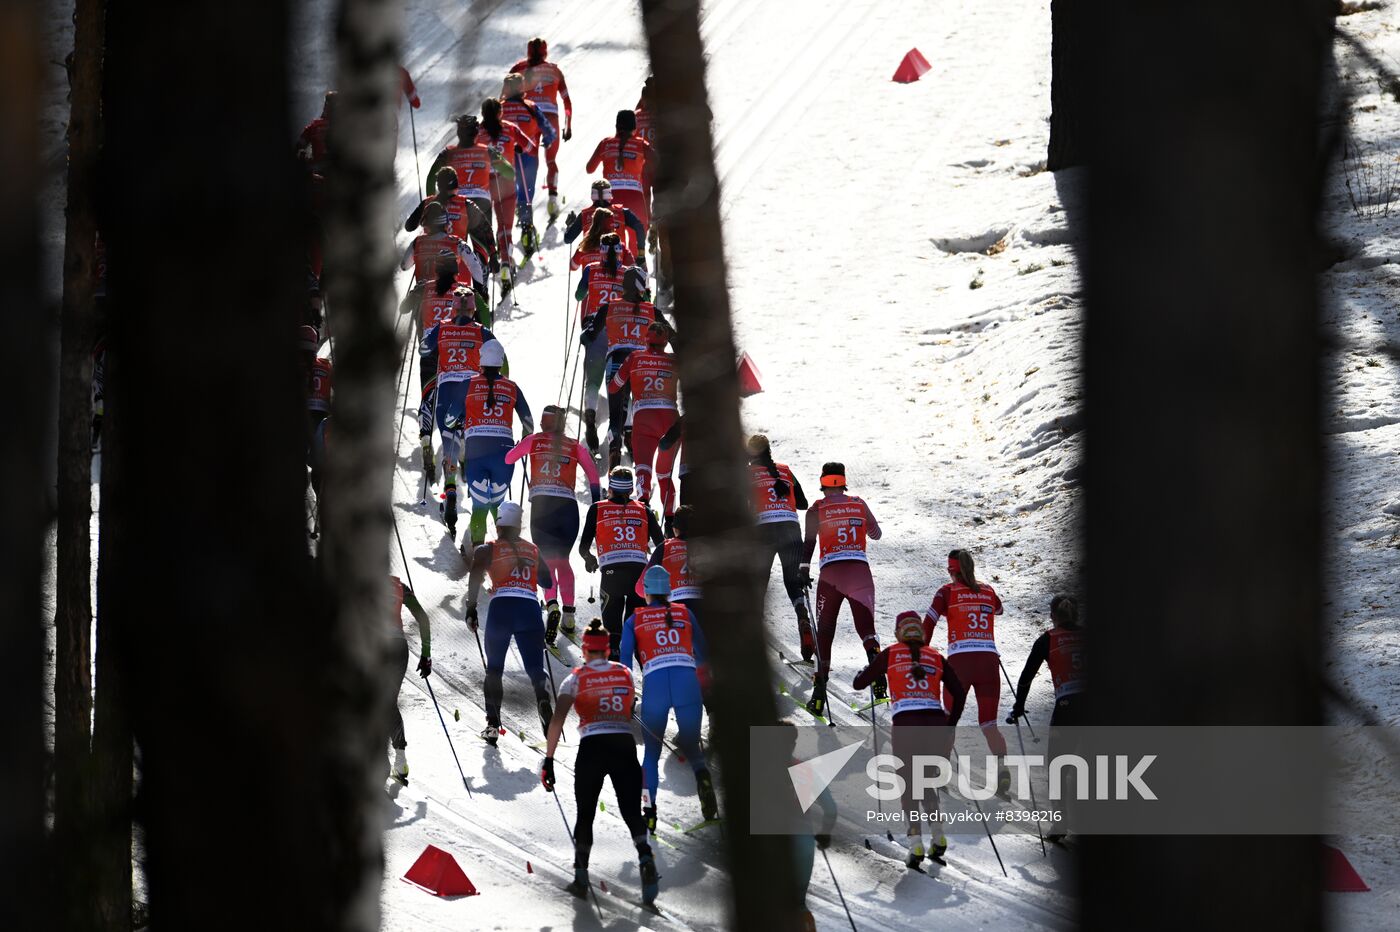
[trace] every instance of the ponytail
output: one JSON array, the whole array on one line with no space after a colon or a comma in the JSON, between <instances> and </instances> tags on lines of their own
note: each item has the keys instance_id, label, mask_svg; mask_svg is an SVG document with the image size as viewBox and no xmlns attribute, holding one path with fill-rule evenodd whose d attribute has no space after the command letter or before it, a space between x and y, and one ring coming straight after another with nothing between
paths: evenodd
<instances>
[{"instance_id":1,"label":"ponytail","mask_svg":"<svg viewBox=\"0 0 1400 932\"><path fill-rule=\"evenodd\" d=\"M921 663L921 649L923 645L911 642L907 644L909 650L913 666L910 672L916 679L921 678L926 675L926 670Z\"/></svg>"},{"instance_id":2,"label":"ponytail","mask_svg":"<svg viewBox=\"0 0 1400 932\"><path fill-rule=\"evenodd\" d=\"M758 458L759 464L767 467L768 474L774 481L774 492L778 499L786 499L792 488L789 483L783 479L773 458L770 449L765 449Z\"/></svg>"},{"instance_id":3,"label":"ponytail","mask_svg":"<svg viewBox=\"0 0 1400 932\"><path fill-rule=\"evenodd\" d=\"M603 253L600 259L602 265L607 271L609 275L615 277L619 274L621 267L621 241L616 233L607 233L599 236L599 243ZM607 243L602 242L606 238L611 238Z\"/></svg>"},{"instance_id":4,"label":"ponytail","mask_svg":"<svg viewBox=\"0 0 1400 932\"><path fill-rule=\"evenodd\" d=\"M500 378L499 371L492 367L487 367L484 372L488 385L488 394L486 402L486 406L490 408L495 406L496 399L495 392L495 381Z\"/></svg>"},{"instance_id":5,"label":"ponytail","mask_svg":"<svg viewBox=\"0 0 1400 932\"><path fill-rule=\"evenodd\" d=\"M482 116L482 123L488 134L494 140L498 140L504 131L500 116L501 112L501 105L498 98L488 98L483 101L481 110Z\"/></svg>"},{"instance_id":6,"label":"ponytail","mask_svg":"<svg viewBox=\"0 0 1400 932\"><path fill-rule=\"evenodd\" d=\"M619 172L623 170L624 166L624 155L626 144L633 131L629 129L620 131L617 136L618 142L617 156L615 168Z\"/></svg>"}]
</instances>

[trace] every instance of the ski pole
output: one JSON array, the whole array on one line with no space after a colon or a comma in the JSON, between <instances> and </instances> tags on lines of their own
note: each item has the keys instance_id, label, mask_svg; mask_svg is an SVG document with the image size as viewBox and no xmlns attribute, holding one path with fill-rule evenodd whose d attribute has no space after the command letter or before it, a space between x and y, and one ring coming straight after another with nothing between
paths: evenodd
<instances>
[{"instance_id":1,"label":"ski pole","mask_svg":"<svg viewBox=\"0 0 1400 932\"><path fill-rule=\"evenodd\" d=\"M577 848L573 833L568 822L557 793L552 790L546 790L555 798L557 807L571 842L575 849L575 856L577 856ZM598 903L597 898L590 879L588 886L589 892L599 917L600 923L602 920L601 906Z\"/></svg>"},{"instance_id":2,"label":"ski pole","mask_svg":"<svg viewBox=\"0 0 1400 932\"><path fill-rule=\"evenodd\" d=\"M857 928L844 897L829 860L826 849L820 849L837 893L844 909L853 932L858 932Z\"/></svg>"},{"instance_id":3,"label":"ski pole","mask_svg":"<svg viewBox=\"0 0 1400 932\"><path fill-rule=\"evenodd\" d=\"M1014 700L1016 692L1008 673L1003 662L998 655L998 661ZM1035 734L1027 715L1026 720L1028 729L1034 742L1039 744L1039 740Z\"/></svg>"},{"instance_id":4,"label":"ski pole","mask_svg":"<svg viewBox=\"0 0 1400 932\"><path fill-rule=\"evenodd\" d=\"M408 585L410 591L414 590L411 578L411 573L404 546L398 528L396 515L391 515L395 531L395 535L398 545Z\"/></svg>"},{"instance_id":5,"label":"ski pole","mask_svg":"<svg viewBox=\"0 0 1400 932\"><path fill-rule=\"evenodd\" d=\"M463 771L451 739L432 686L430 677L425 677L424 682L431 697L444 731L462 780L470 798L472 797L470 785Z\"/></svg>"},{"instance_id":6,"label":"ski pole","mask_svg":"<svg viewBox=\"0 0 1400 932\"><path fill-rule=\"evenodd\" d=\"M1042 857L1046 856L1045 842L1043 832L1039 818L1036 819L1037 832L1042 849ZM1026 756L1024 744L1019 726L1019 721L1014 721L1022 756ZM1033 810L1038 810L1038 804L1035 797L1033 786L1028 777L1027 783L1030 793Z\"/></svg>"},{"instance_id":7,"label":"ski pole","mask_svg":"<svg viewBox=\"0 0 1400 932\"><path fill-rule=\"evenodd\" d=\"M414 109L410 103L409 109L410 121L414 153L415 173L418 187L418 191L421 199L423 188L419 159L418 144L416 134L416 122L414 116Z\"/></svg>"},{"instance_id":8,"label":"ski pole","mask_svg":"<svg viewBox=\"0 0 1400 932\"><path fill-rule=\"evenodd\" d=\"M979 820L984 825L984 829L1005 877L1010 877L1001 858L987 821L980 806L980 802L974 797L970 797L979 815ZM957 772L956 757L955 749L950 754L949 761L955 774Z\"/></svg>"},{"instance_id":9,"label":"ski pole","mask_svg":"<svg viewBox=\"0 0 1400 932\"><path fill-rule=\"evenodd\" d=\"M479 626L472 626L473 631L478 648L481 661L484 670L486 669L487 665L480 638Z\"/></svg>"}]
</instances>

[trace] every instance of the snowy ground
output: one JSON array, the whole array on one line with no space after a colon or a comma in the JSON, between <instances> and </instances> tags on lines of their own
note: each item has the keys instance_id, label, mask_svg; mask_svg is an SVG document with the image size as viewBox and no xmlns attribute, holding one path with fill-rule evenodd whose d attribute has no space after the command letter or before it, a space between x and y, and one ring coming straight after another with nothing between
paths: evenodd
<instances>
[{"instance_id":1,"label":"snowy ground","mask_svg":"<svg viewBox=\"0 0 1400 932\"><path fill-rule=\"evenodd\" d=\"M763 371L767 391L744 402L746 426L770 435L775 452L814 493L820 463L839 459L886 529L872 550L882 634L898 610L924 607L943 578L943 556L954 546L970 547L1008 606L997 636L1013 675L1044 622L1049 596L1074 581L1080 291L1064 209L1076 179L1043 172L1048 110L1050 17L1046 0L937 0L912 6L864 0L812 0L797 18L782 4L713 0L704 11L731 288L739 339ZM480 659L462 618L466 583L459 558L435 517L419 509L417 438L410 414L401 432L393 501L406 559L393 558L434 618L434 684L474 794L467 798L422 683L410 675L402 692L414 781L386 803L384 929L553 927L597 923L591 908L560 893L572 856L559 812L534 775L540 754L511 736L490 752L473 736L482 724ZM1367 347L1398 337L1392 293L1400 281L1400 218L1355 219L1342 191L1325 205L1330 222L1355 248L1323 277L1330 326L1361 353L1342 352L1336 364L1334 503L1339 578L1353 595L1333 608L1334 673L1390 723L1400 717L1395 589L1396 497L1388 478L1400 440L1395 360ZM639 20L632 7L579 0L506 4L411 0L405 60L425 103L416 116L421 167L452 137L450 115L476 106L536 33L547 36L576 101L575 139L561 150L562 189L574 207L588 195L582 164L619 109L632 107L647 67ZM1072 916L1068 859L1055 850L1046 861L1031 836L999 836L1011 879L1002 879L986 842L960 835L940 876L922 878L862 849L833 848L832 865L861 927L1021 928L1068 927ZM661 833L662 920L627 905L639 889L629 843L611 807L598 817L594 872L620 895L601 901L608 927L720 927L725 920L719 839ZM555 401L570 309L566 251L546 248L513 313L496 326L533 408ZM1400 872L1391 838L1342 843L1376 893L1335 899L1343 927L1370 928L1400 905ZM327 2L301 7L296 106L299 122L315 115L330 73ZM453 851L483 895L441 902L397 880L427 843ZM1400 102L1361 83L1357 130L1394 160ZM688 766L667 759L661 781L663 821L699 821ZM537 735L528 685L513 654L507 665L506 721ZM846 920L820 862L808 900L820 928L843 928ZM1400 40L1382 12L1348 18L1345 27L1398 56ZM412 142L405 110L398 165L403 212L417 202ZM934 65L920 83L896 86L888 79L908 47L917 45ZM796 647L791 614L775 580L767 608L774 643ZM862 665L857 641L844 623L835 649L835 684ZM1049 686L1038 684L1030 706L1034 721L1047 719ZM580 618L587 618L589 581L580 567ZM571 822L570 780L561 772L562 803ZM774 677L799 692L799 679L784 669ZM406 379L411 407L417 374Z\"/></svg>"}]
</instances>

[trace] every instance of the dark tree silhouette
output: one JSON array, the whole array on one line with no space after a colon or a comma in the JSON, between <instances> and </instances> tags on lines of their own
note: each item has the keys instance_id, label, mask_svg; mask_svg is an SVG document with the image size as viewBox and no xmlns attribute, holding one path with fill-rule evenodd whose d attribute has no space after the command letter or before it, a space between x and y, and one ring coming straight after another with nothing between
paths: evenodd
<instances>
[{"instance_id":1,"label":"dark tree silhouette","mask_svg":"<svg viewBox=\"0 0 1400 932\"><path fill-rule=\"evenodd\" d=\"M1093 73L1088 54L1092 48L1087 42L1087 33L1092 27L1090 19L1094 13L1094 5L1088 0L1051 0L1052 53L1051 111L1046 169L1053 171L1084 164L1095 90L1091 82Z\"/></svg>"},{"instance_id":2,"label":"dark tree silhouette","mask_svg":"<svg viewBox=\"0 0 1400 932\"><path fill-rule=\"evenodd\" d=\"M1104 724L1320 724L1319 527L1321 471L1317 266L1320 157L1318 115L1330 39L1330 12L1323 0L1287 6L1248 0L1232 4L1103 4L1096 9L1090 46L1095 50L1096 128L1090 151L1086 271L1087 575L1095 623L1089 676L1095 721ZM1301 837L1092 837L1083 844L1084 929L1314 929L1322 927L1319 841ZM1299 812L1323 801L1298 799Z\"/></svg>"},{"instance_id":3,"label":"dark tree silhouette","mask_svg":"<svg viewBox=\"0 0 1400 932\"><path fill-rule=\"evenodd\" d=\"M791 845L786 835L749 835L749 726L777 722L762 613L763 583L743 448L735 358L707 94L697 0L643 0L642 9L653 73L658 115L657 217L668 231L678 335L678 362L687 400L686 435L696 441L685 448L688 463L687 492L699 505L691 534L696 564L703 579L714 683L710 698L715 722L714 747L720 758L723 796L733 829L726 833L736 928L791 929L798 920L790 905L796 900Z\"/></svg>"}]
</instances>

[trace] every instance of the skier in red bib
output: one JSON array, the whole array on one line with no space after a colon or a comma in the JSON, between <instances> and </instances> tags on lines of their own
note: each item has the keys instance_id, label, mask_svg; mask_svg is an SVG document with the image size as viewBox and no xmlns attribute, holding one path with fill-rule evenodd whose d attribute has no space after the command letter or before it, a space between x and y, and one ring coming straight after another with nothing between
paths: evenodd
<instances>
[{"instance_id":1,"label":"skier in red bib","mask_svg":"<svg viewBox=\"0 0 1400 932\"><path fill-rule=\"evenodd\" d=\"M607 209L610 213L609 226L604 232L614 232L624 237L625 243L632 252L642 256L646 242L647 230L638 217L629 209L613 202L611 183L606 179L595 179L591 186L592 204L580 213L571 213L567 219L563 238L565 243L570 243L582 233L591 229L597 212ZM645 258L643 254L642 263L645 267Z\"/></svg>"},{"instance_id":2,"label":"skier in red bib","mask_svg":"<svg viewBox=\"0 0 1400 932\"><path fill-rule=\"evenodd\" d=\"M451 166L455 171L458 185L456 193L469 199L490 224L493 214L493 206L491 190L491 177L493 173L493 154L481 138L480 121L474 114L465 114L457 117L456 126L458 139L457 143L447 146L436 158L428 173L426 194L435 195L438 171L445 166ZM496 257L494 244L490 255Z\"/></svg>"},{"instance_id":3,"label":"skier in red bib","mask_svg":"<svg viewBox=\"0 0 1400 932\"><path fill-rule=\"evenodd\" d=\"M552 585L550 572L537 547L521 536L522 510L518 503L506 502L500 506L496 522L498 539L478 545L473 556L467 596L466 621L474 631L478 625L477 603L483 575L489 575L492 584L484 634L486 666L483 694L487 724L481 736L494 747L499 732L505 657L513 638L533 687L542 728L547 728L552 718L548 680L544 664L543 626L536 594L537 587Z\"/></svg>"},{"instance_id":4,"label":"skier in red bib","mask_svg":"<svg viewBox=\"0 0 1400 932\"><path fill-rule=\"evenodd\" d=\"M637 583L648 559L648 540L659 545L664 538L655 514L639 502L633 501L633 474L630 468L619 466L609 472L608 498L591 505L586 516L578 548L587 572L602 570L603 578L600 586L603 620L612 638L612 656L616 658L625 614L643 604L636 592ZM596 540L597 557L591 552Z\"/></svg>"},{"instance_id":5,"label":"skier in red bib","mask_svg":"<svg viewBox=\"0 0 1400 932\"><path fill-rule=\"evenodd\" d=\"M327 91L324 96L322 113L305 126L299 135L295 148L298 156L308 163L311 171L317 174L324 174L330 125L333 116L337 95L335 91Z\"/></svg>"},{"instance_id":6,"label":"skier in red bib","mask_svg":"<svg viewBox=\"0 0 1400 932\"><path fill-rule=\"evenodd\" d=\"M678 507L667 523L667 536L663 543L655 548L649 562L649 566L661 566L669 573L672 601L685 606L701 625L702 592L698 577L691 565L687 539L693 508L687 504Z\"/></svg>"},{"instance_id":7,"label":"skier in red bib","mask_svg":"<svg viewBox=\"0 0 1400 932\"><path fill-rule=\"evenodd\" d=\"M903 803L905 814L911 816L920 810L930 815L938 812L937 795L919 801L914 798L912 760L915 755L936 755L946 757L952 748L953 735L951 726L960 714L965 691L941 654L925 644L923 624L917 611L905 611L898 614L895 625L895 643L874 655L868 666L857 674L852 685L857 691L868 688L881 678L887 678L892 715L891 740L893 754L900 759L899 773L905 784ZM930 821L931 841L927 857L940 861L947 848L946 838L936 821L909 818L907 832L909 852L908 865L917 869L925 854L922 832L923 821ZM945 707L942 699L946 691L955 697L955 705Z\"/></svg>"},{"instance_id":8,"label":"skier in red bib","mask_svg":"<svg viewBox=\"0 0 1400 932\"><path fill-rule=\"evenodd\" d=\"M516 155L516 193L518 218L521 231L521 243L527 257L539 249L539 239L533 221L533 210L538 164L538 146L555 144L557 132L537 104L524 97L524 76L516 71L505 76L501 95L503 119L518 125L537 149L533 152L519 151Z\"/></svg>"},{"instance_id":9,"label":"skier in red bib","mask_svg":"<svg viewBox=\"0 0 1400 932\"><path fill-rule=\"evenodd\" d=\"M627 827L637 851L643 902L653 903L658 893L658 874L641 811L643 772L637 760L631 718L636 689L631 673L624 665L607 660L612 637L599 620L594 618L581 640L585 663L574 669L559 686L557 706L548 730L546 755L541 765L540 780L547 791L553 792L556 783L554 757L570 709L578 712L580 737L574 768L576 806L574 879L567 890L581 899L589 892L588 868L593 840L593 824L604 779L611 780L616 796L618 813Z\"/></svg>"},{"instance_id":10,"label":"skier in red bib","mask_svg":"<svg viewBox=\"0 0 1400 932\"><path fill-rule=\"evenodd\" d=\"M602 238L610 233L618 237L616 216L609 208L601 208L591 214L590 227L570 258L570 269L583 269L604 259ZM637 264L637 259L631 248L624 243L621 250L621 265L625 267Z\"/></svg>"},{"instance_id":11,"label":"skier in red bib","mask_svg":"<svg viewBox=\"0 0 1400 932\"><path fill-rule=\"evenodd\" d=\"M1000 662L994 635L994 616L1004 613L1002 604L993 587L976 579L973 557L965 548L949 552L947 568L951 580L939 589L924 617L925 639L930 642L939 617L947 617L947 654L950 667L955 670L962 689L976 691L978 720L989 749L1000 758L1007 753L1006 742L998 727L998 711L1001 683ZM1004 792L1010 787L1010 772L1002 765L999 778L999 791ZM948 691L949 705L957 697Z\"/></svg>"},{"instance_id":12,"label":"skier in red bib","mask_svg":"<svg viewBox=\"0 0 1400 932\"><path fill-rule=\"evenodd\" d=\"M600 310L611 303L632 296L634 300L641 300L645 293L646 271L624 263L625 249L616 233L606 233L599 237L600 259L584 267L574 296L580 303L580 344L585 348L583 401L584 411L585 438L590 450L596 454L599 447L596 421L600 390L607 373L610 340L608 331L597 316ZM626 281L630 273L633 277L630 289Z\"/></svg>"},{"instance_id":13,"label":"skier in red bib","mask_svg":"<svg viewBox=\"0 0 1400 932\"><path fill-rule=\"evenodd\" d=\"M545 156L547 167L546 187L548 194L548 222L552 225L560 211L558 196L558 168L556 159L560 141L569 141L572 136L572 105L564 75L558 65L548 60L548 43L543 37L534 37L527 43L527 57L515 63L510 70L523 75L525 98L543 112L555 132L552 141L546 140ZM560 124L559 107L560 98L563 105L564 116L562 128Z\"/></svg>"},{"instance_id":14,"label":"skier in red bib","mask_svg":"<svg viewBox=\"0 0 1400 932\"><path fill-rule=\"evenodd\" d=\"M634 266L622 275L622 297L609 297L589 319L580 338L583 345L587 347L599 332L606 334L605 377L611 381L631 353L647 348L649 328L653 320L665 324L664 315L648 300L645 272ZM615 395L609 395L609 465L620 465L623 444L631 448L631 439L626 430L627 406Z\"/></svg>"},{"instance_id":15,"label":"skier in red bib","mask_svg":"<svg viewBox=\"0 0 1400 932\"><path fill-rule=\"evenodd\" d=\"M619 205L632 211L645 227L650 225L650 196L655 170L655 154L650 144L636 133L636 113L630 109L617 112L615 124L616 134L600 141L586 165L586 171L591 173L601 168L605 179L610 182L614 200Z\"/></svg>"},{"instance_id":16,"label":"skier in red bib","mask_svg":"<svg viewBox=\"0 0 1400 932\"><path fill-rule=\"evenodd\" d=\"M785 591L796 613L803 661L811 660L815 650L815 639L807 607L801 574L802 552L802 532L797 513L810 507L800 484L788 466L774 461L768 437L762 434L754 434L747 439L747 447L753 504L766 551L765 568L770 575L774 557L780 560Z\"/></svg>"},{"instance_id":17,"label":"skier in red bib","mask_svg":"<svg viewBox=\"0 0 1400 932\"><path fill-rule=\"evenodd\" d=\"M875 591L866 551L866 541L881 539L881 530L870 508L861 498L847 494L845 466L838 462L829 462L823 465L820 480L823 498L813 503L806 513L804 551L800 582L804 589L811 586L810 559L820 543L820 572L817 587L817 668L812 695L806 707L816 715L825 715L827 678L830 671L830 652L842 601L849 601L855 628L870 659L879 651L879 644L874 628ZM880 677L873 682L876 698L884 697L884 678Z\"/></svg>"},{"instance_id":18,"label":"skier in red bib","mask_svg":"<svg viewBox=\"0 0 1400 932\"><path fill-rule=\"evenodd\" d=\"M1014 705L1006 724L1013 724L1018 717L1026 716L1026 703L1031 686L1042 664L1048 662L1054 690L1055 701L1050 722L1051 727L1083 724L1082 695L1085 685L1084 657L1085 653L1084 633L1079 623L1077 601L1070 596L1057 595L1051 600L1050 611L1053 627L1041 635L1033 644L1018 681Z\"/></svg>"},{"instance_id":19,"label":"skier in red bib","mask_svg":"<svg viewBox=\"0 0 1400 932\"><path fill-rule=\"evenodd\" d=\"M631 446L638 487L637 498L650 507L653 469L659 481L662 515L669 518L675 509L675 491L672 476L676 448L658 451L658 443L678 419L678 381L676 357L664 349L672 336L666 323L652 320L646 328L646 348L628 354L609 383L611 403L624 408L630 395L632 413Z\"/></svg>"},{"instance_id":20,"label":"skier in red bib","mask_svg":"<svg viewBox=\"0 0 1400 932\"><path fill-rule=\"evenodd\" d=\"M575 579L569 556L579 531L580 520L575 491L578 469L582 467L593 503L600 500L600 477L591 457L581 441L565 434L566 410L551 404L542 410L539 433L530 434L506 454L505 461L508 466L528 456L531 535L549 565L554 584L545 588L546 612L545 642L553 647L560 625L567 635L575 631Z\"/></svg>"}]
</instances>

